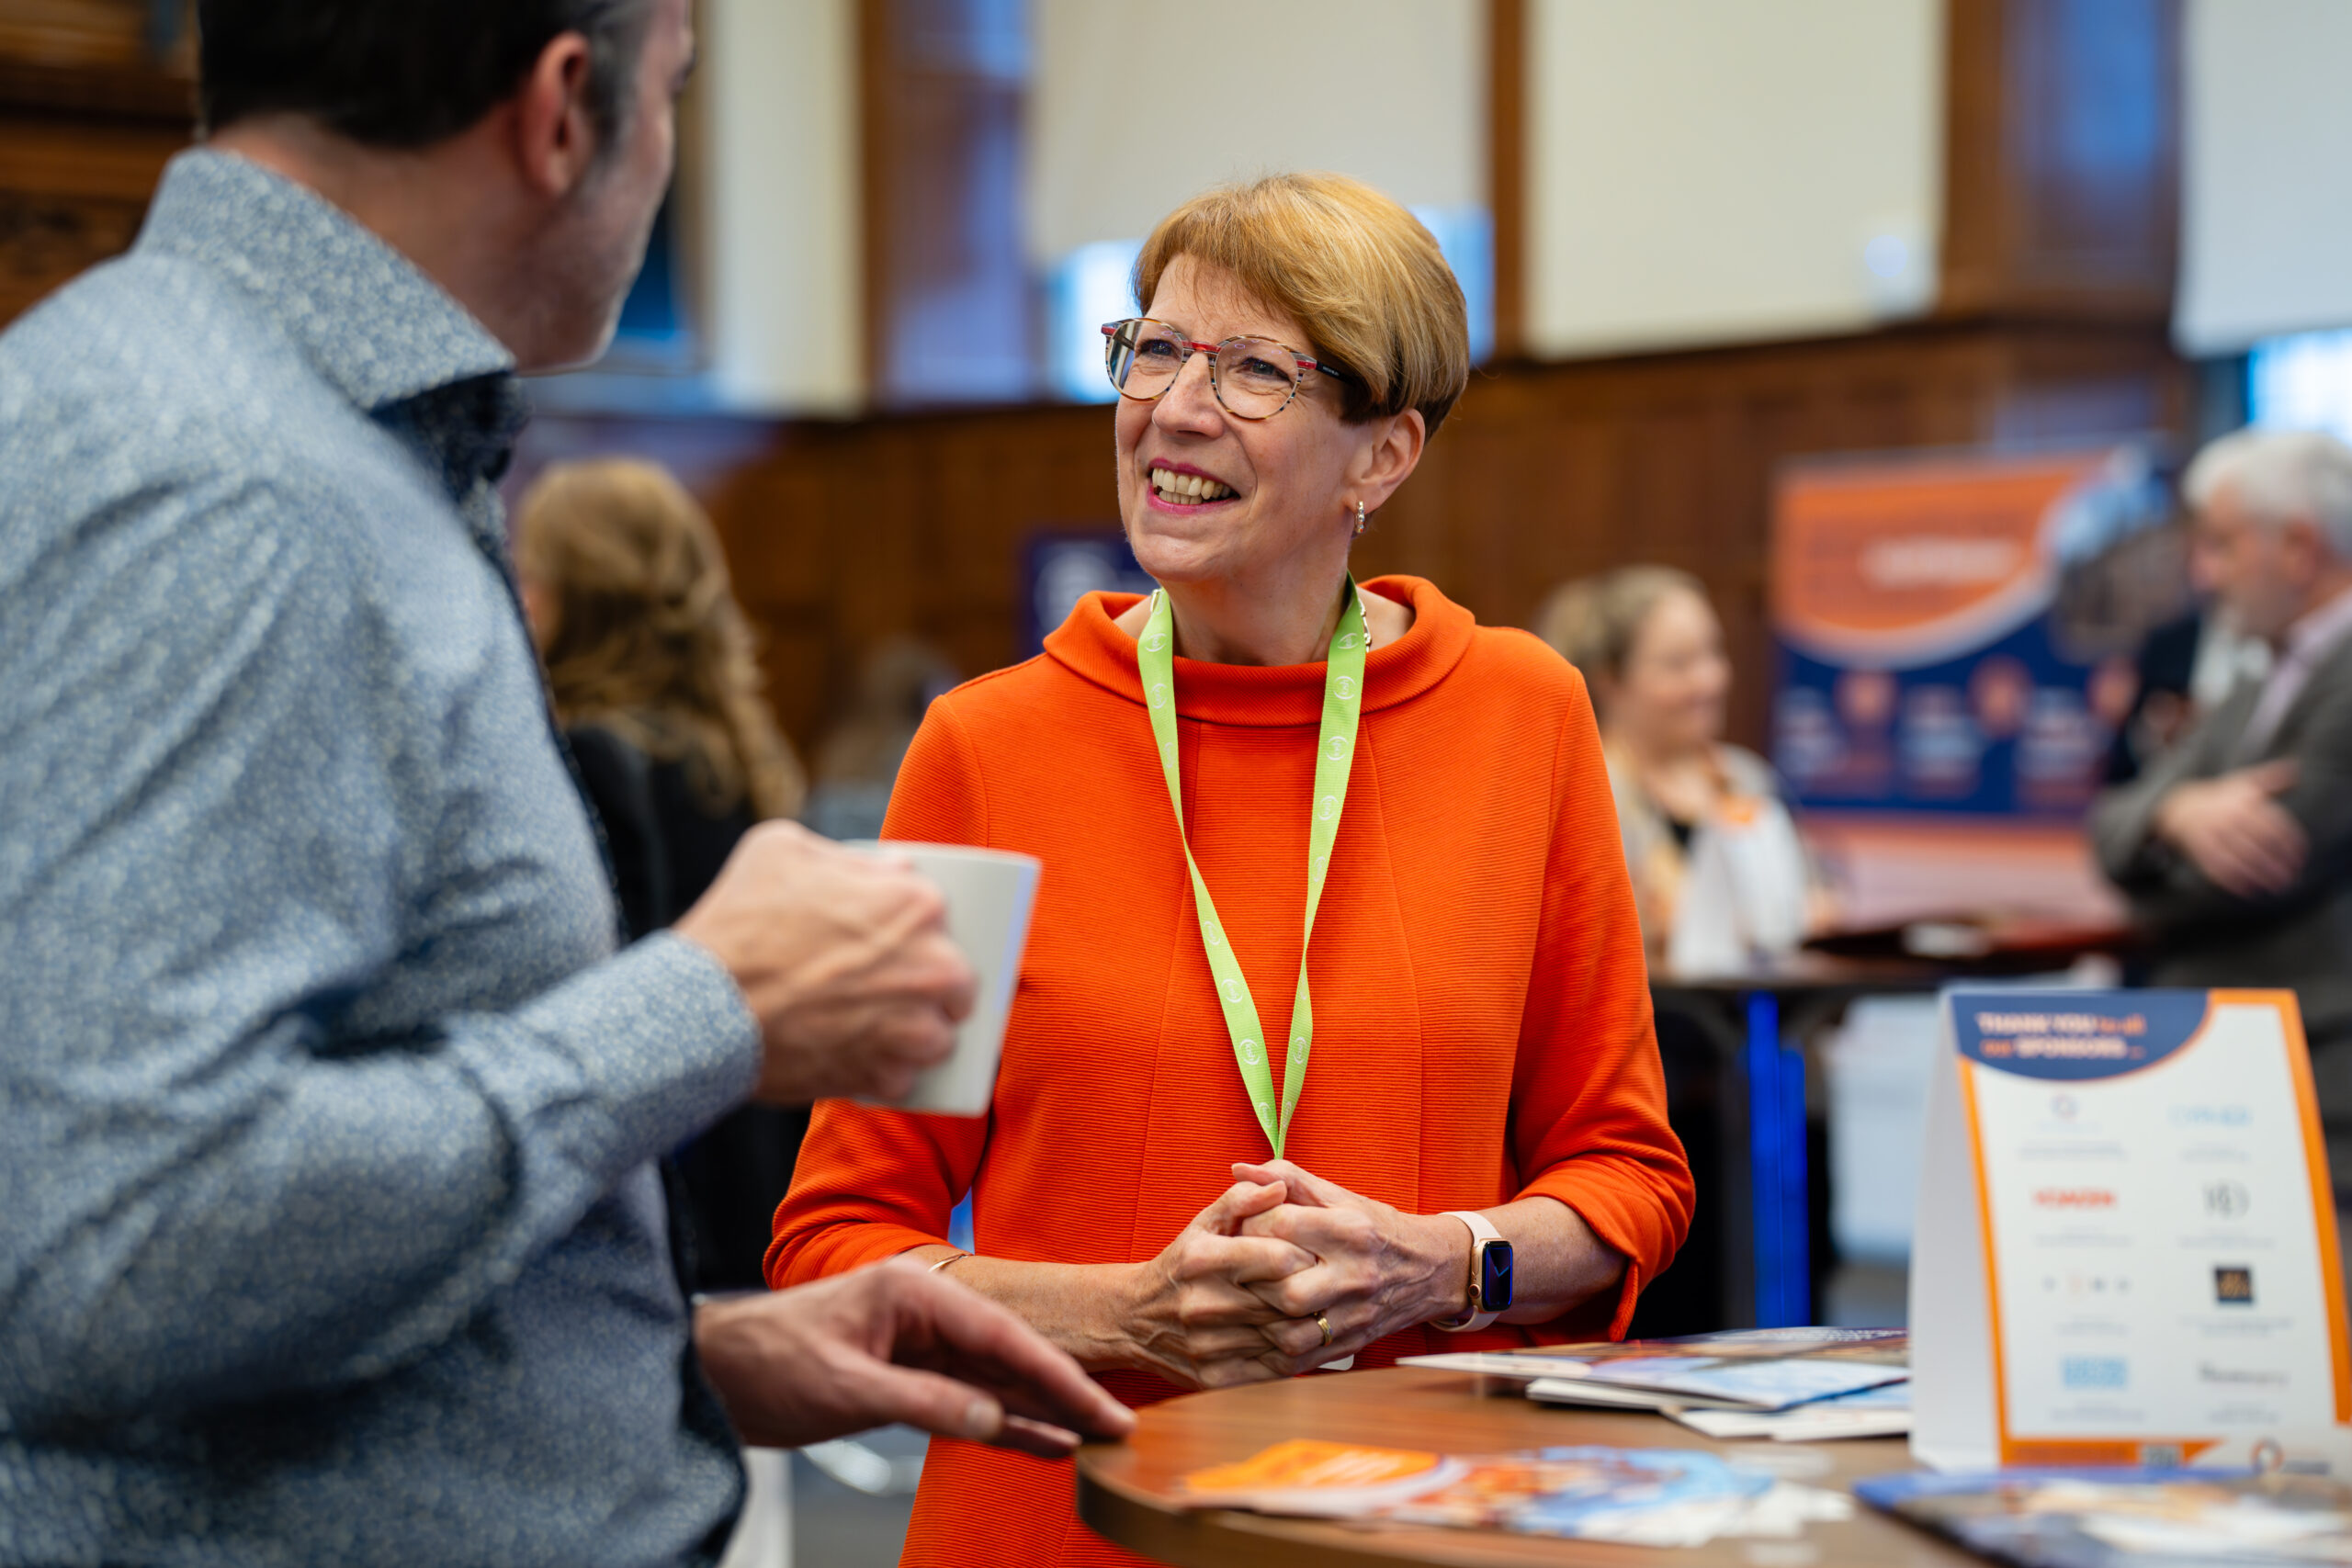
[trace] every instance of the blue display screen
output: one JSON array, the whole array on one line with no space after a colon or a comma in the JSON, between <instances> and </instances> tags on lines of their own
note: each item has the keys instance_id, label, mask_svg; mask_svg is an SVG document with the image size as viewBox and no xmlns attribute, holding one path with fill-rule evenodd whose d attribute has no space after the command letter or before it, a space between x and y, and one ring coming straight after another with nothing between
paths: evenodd
<instances>
[{"instance_id":1,"label":"blue display screen","mask_svg":"<svg viewBox=\"0 0 2352 1568\"><path fill-rule=\"evenodd\" d=\"M1480 1285L1480 1310L1484 1312L1499 1312L1508 1308L1513 1301L1513 1253L1509 1244L1489 1245L1483 1249Z\"/></svg>"}]
</instances>

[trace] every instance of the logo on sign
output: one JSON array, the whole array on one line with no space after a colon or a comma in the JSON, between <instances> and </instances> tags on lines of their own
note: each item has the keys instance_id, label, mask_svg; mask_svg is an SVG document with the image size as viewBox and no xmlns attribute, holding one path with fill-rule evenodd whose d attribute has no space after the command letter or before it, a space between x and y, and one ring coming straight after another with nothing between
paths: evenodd
<instances>
[{"instance_id":1,"label":"logo on sign","mask_svg":"<svg viewBox=\"0 0 2352 1568\"><path fill-rule=\"evenodd\" d=\"M2084 1356L2072 1356L2062 1359L2062 1384L2068 1389L2119 1390L2127 1386L2127 1361L2120 1358Z\"/></svg>"},{"instance_id":2,"label":"logo on sign","mask_svg":"<svg viewBox=\"0 0 2352 1568\"><path fill-rule=\"evenodd\" d=\"M2250 1192L2237 1181L2224 1179L2208 1183L2203 1190L2203 1201L2207 1214L2218 1219L2233 1220L2244 1217L2250 1211Z\"/></svg>"},{"instance_id":3,"label":"logo on sign","mask_svg":"<svg viewBox=\"0 0 2352 1568\"><path fill-rule=\"evenodd\" d=\"M2216 1266L2213 1270L2216 1304L2252 1306L2256 1300L2251 1266Z\"/></svg>"},{"instance_id":4,"label":"logo on sign","mask_svg":"<svg viewBox=\"0 0 2352 1568\"><path fill-rule=\"evenodd\" d=\"M2110 1190L2081 1187L2077 1188L2041 1188L2033 1192L2033 1201L2037 1207L2067 1210L2111 1209L2117 1205L2116 1194Z\"/></svg>"}]
</instances>

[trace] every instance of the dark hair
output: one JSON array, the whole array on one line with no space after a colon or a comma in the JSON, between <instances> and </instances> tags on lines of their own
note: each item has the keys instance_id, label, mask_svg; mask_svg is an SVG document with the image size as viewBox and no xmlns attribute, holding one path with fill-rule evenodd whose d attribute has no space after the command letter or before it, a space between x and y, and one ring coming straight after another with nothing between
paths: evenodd
<instances>
[{"instance_id":1,"label":"dark hair","mask_svg":"<svg viewBox=\"0 0 2352 1568\"><path fill-rule=\"evenodd\" d=\"M552 39L571 30L584 35L592 54L585 98L602 148L611 147L627 123L632 85L650 15L651 0L198 0L201 122L217 131L245 117L268 113L304 114L345 137L369 145L406 149L427 146L468 129L514 92Z\"/></svg>"}]
</instances>

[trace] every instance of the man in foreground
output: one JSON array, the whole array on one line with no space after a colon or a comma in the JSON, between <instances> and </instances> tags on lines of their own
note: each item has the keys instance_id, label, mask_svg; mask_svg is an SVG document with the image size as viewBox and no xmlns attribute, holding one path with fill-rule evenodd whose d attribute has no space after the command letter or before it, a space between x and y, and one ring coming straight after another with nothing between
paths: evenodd
<instances>
[{"instance_id":1,"label":"man in foreground","mask_svg":"<svg viewBox=\"0 0 2352 1568\"><path fill-rule=\"evenodd\" d=\"M2305 1021L2342 1221L2352 1217L2352 448L2324 434L2244 432L2220 439L2200 453L2185 478L2199 570L2243 633L2268 642L2274 657L2267 677L2245 682L2131 784L2102 795L2091 814L2092 839L2105 870L2129 897L2137 921L2156 940L2154 983L2194 987L2274 987L2294 989Z\"/></svg>"},{"instance_id":2,"label":"man in foreground","mask_svg":"<svg viewBox=\"0 0 2352 1568\"><path fill-rule=\"evenodd\" d=\"M692 59L686 0L209 0L199 7L209 147L174 163L133 254L75 283L0 337L0 1562L678 1562L721 1549L743 1489L735 1439L791 1445L893 1419L1054 1454L1131 1417L1017 1321L943 1280L899 1269L690 1312L674 1281L654 1160L738 1100L896 1093L948 1049L973 987L928 884L783 826L758 830L676 931L613 954L615 915L596 842L553 737L510 583L494 486L522 415L514 372L594 358L608 336L670 173L673 100Z\"/></svg>"}]
</instances>

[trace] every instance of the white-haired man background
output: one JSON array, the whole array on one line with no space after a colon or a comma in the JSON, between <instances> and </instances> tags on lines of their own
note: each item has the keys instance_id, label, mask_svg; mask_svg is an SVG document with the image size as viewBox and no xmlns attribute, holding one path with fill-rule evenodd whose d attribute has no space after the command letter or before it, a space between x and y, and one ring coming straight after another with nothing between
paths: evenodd
<instances>
[{"instance_id":1,"label":"white-haired man background","mask_svg":"<svg viewBox=\"0 0 2352 1568\"><path fill-rule=\"evenodd\" d=\"M2352 448L2325 434L2243 431L2211 443L2185 476L2199 568L2239 626L2274 649L2270 673L2244 684L2132 784L2106 794L2094 807L2090 829L2100 860L2157 944L2152 979L2163 985L2289 987L2298 993L2311 1043L2340 1213L2352 1194Z\"/></svg>"}]
</instances>

